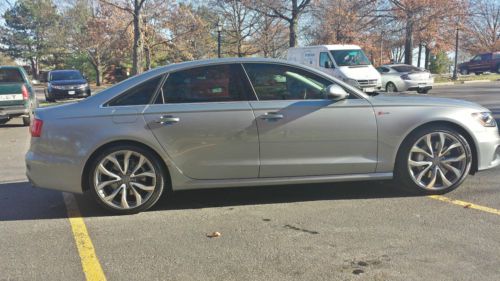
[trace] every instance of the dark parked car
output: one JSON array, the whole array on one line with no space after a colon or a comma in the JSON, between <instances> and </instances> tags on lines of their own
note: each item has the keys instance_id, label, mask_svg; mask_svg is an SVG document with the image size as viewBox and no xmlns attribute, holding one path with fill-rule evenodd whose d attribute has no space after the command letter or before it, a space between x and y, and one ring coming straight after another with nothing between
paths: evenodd
<instances>
[{"instance_id":1,"label":"dark parked car","mask_svg":"<svg viewBox=\"0 0 500 281\"><path fill-rule=\"evenodd\" d=\"M53 70L48 73L48 83L47 88L45 92L45 97L47 102L53 102L57 99L78 98L91 96L91 91L88 82L82 74L77 70Z\"/></svg>"},{"instance_id":2,"label":"dark parked car","mask_svg":"<svg viewBox=\"0 0 500 281\"><path fill-rule=\"evenodd\" d=\"M486 53L477 55L470 60L459 65L460 73L464 75L471 73L475 73L476 75L480 74L484 72L495 72L500 73L500 52L494 52L492 53Z\"/></svg>"},{"instance_id":3,"label":"dark parked car","mask_svg":"<svg viewBox=\"0 0 500 281\"><path fill-rule=\"evenodd\" d=\"M14 117L22 117L23 123L26 127L29 125L33 112L37 105L36 97L33 89L29 81L26 73L22 67L14 66L0 66L0 124L4 124Z\"/></svg>"}]
</instances>

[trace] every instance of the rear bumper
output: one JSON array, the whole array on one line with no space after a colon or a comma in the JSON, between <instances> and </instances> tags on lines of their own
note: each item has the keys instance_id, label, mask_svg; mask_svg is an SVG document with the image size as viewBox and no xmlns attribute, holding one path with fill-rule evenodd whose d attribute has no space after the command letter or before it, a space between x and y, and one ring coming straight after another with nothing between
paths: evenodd
<instances>
[{"instance_id":1,"label":"rear bumper","mask_svg":"<svg viewBox=\"0 0 500 281\"><path fill-rule=\"evenodd\" d=\"M429 90L433 88L433 81L429 80L418 80L420 81L414 80L404 80L404 87L403 89L399 89L397 90L406 91L412 91L425 90Z\"/></svg>"},{"instance_id":2,"label":"rear bumper","mask_svg":"<svg viewBox=\"0 0 500 281\"><path fill-rule=\"evenodd\" d=\"M7 119L18 116L24 115L28 115L30 110L23 105L18 105L20 106L3 106L5 107L0 106L0 119L4 119L7 118Z\"/></svg>"},{"instance_id":3,"label":"rear bumper","mask_svg":"<svg viewBox=\"0 0 500 281\"><path fill-rule=\"evenodd\" d=\"M31 152L33 151L28 151L25 157L26 167L26 175L31 184L36 187L51 189L76 193L82 193L81 180L81 167L71 158L61 157Z\"/></svg>"}]
</instances>

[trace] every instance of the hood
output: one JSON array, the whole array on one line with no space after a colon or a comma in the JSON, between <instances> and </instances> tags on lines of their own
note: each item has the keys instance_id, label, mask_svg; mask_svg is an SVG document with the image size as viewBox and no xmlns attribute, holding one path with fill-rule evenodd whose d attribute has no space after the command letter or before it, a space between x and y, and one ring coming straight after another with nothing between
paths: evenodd
<instances>
[{"instance_id":1,"label":"hood","mask_svg":"<svg viewBox=\"0 0 500 281\"><path fill-rule=\"evenodd\" d=\"M461 100L444 98L412 96L397 96L379 95L370 98L370 101L375 107L380 106L418 106L441 107L458 107L474 109L480 111L489 111L489 110L478 104L472 102Z\"/></svg>"},{"instance_id":2,"label":"hood","mask_svg":"<svg viewBox=\"0 0 500 281\"><path fill-rule=\"evenodd\" d=\"M381 78L380 73L371 65L359 65L357 66L343 66L339 67L339 71L345 76L348 78L358 80L371 80L375 79L380 80Z\"/></svg>"},{"instance_id":3,"label":"hood","mask_svg":"<svg viewBox=\"0 0 500 281\"><path fill-rule=\"evenodd\" d=\"M87 83L87 80L83 79L78 79L76 80L62 80L50 81L49 83L52 85L78 85Z\"/></svg>"}]
</instances>

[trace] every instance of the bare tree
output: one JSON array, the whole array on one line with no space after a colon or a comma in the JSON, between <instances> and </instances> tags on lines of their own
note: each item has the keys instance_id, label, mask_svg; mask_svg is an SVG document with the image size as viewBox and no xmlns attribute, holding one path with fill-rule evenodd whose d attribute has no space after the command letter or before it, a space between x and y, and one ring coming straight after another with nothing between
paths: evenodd
<instances>
[{"instance_id":1,"label":"bare tree","mask_svg":"<svg viewBox=\"0 0 500 281\"><path fill-rule=\"evenodd\" d=\"M500 2L497 0L475 0L471 2L471 15L470 19L464 28L465 34L464 38L466 47L471 53L484 52L500 51Z\"/></svg>"}]
</instances>

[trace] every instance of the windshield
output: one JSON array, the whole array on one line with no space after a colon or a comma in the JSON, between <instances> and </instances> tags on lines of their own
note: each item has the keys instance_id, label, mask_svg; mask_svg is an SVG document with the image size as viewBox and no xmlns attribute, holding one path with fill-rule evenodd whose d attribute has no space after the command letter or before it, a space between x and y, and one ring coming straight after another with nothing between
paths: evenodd
<instances>
[{"instance_id":1,"label":"windshield","mask_svg":"<svg viewBox=\"0 0 500 281\"><path fill-rule=\"evenodd\" d=\"M364 53L361 49L356 49L358 50L335 50L331 51L332 54L335 61L338 66L346 66L367 65L371 65L371 63Z\"/></svg>"},{"instance_id":2,"label":"windshield","mask_svg":"<svg viewBox=\"0 0 500 281\"><path fill-rule=\"evenodd\" d=\"M392 68L398 72L422 72L422 69L419 68L411 65L400 65L396 66L392 66Z\"/></svg>"},{"instance_id":3,"label":"windshield","mask_svg":"<svg viewBox=\"0 0 500 281\"><path fill-rule=\"evenodd\" d=\"M83 79L83 77L79 71L62 71L60 72L54 72L50 74L50 81L67 80L79 80Z\"/></svg>"}]
</instances>

